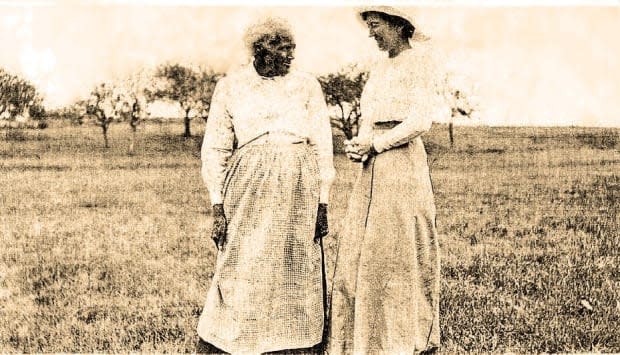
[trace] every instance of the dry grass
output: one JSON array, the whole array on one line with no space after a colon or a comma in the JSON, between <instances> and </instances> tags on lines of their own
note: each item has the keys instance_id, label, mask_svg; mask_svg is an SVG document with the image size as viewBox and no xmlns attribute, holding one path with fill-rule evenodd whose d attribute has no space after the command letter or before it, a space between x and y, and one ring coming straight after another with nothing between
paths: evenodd
<instances>
[{"instance_id":1,"label":"dry grass","mask_svg":"<svg viewBox=\"0 0 620 355\"><path fill-rule=\"evenodd\" d=\"M182 124L152 125L140 132L135 157L127 154L129 127L117 126L110 131L112 149L104 150L100 131L95 127L54 127L41 131L0 132L0 236L0 352L125 352L130 351L193 352L196 344L195 326L212 274L214 250L208 235L210 224L207 194L199 175L198 139L182 140ZM587 351L620 352L620 270L618 202L620 198L620 158L618 130L562 128L456 128L457 148L447 149L445 127L435 127L428 136L443 252L443 296L441 304L444 352L580 352ZM341 156L336 157L338 175L330 206L332 230L336 231L344 214L355 168ZM325 240L330 267L337 235Z\"/></svg>"}]
</instances>

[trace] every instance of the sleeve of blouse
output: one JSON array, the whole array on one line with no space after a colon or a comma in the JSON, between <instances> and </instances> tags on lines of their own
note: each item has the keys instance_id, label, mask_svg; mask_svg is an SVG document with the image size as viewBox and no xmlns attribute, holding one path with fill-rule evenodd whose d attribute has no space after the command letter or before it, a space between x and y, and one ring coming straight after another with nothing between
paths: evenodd
<instances>
[{"instance_id":1,"label":"sleeve of blouse","mask_svg":"<svg viewBox=\"0 0 620 355\"><path fill-rule=\"evenodd\" d=\"M411 73L408 85L402 88L403 92L402 95L403 99L408 101L410 109L404 120L397 126L382 134L373 136L373 145L375 149L379 153L401 145L430 130L433 120L438 119L438 114L443 114L445 103L439 89L439 79L441 76L440 70L435 58L431 57L426 60L423 68L414 68L415 72Z\"/></svg>"},{"instance_id":2,"label":"sleeve of blouse","mask_svg":"<svg viewBox=\"0 0 620 355\"><path fill-rule=\"evenodd\" d=\"M226 103L229 96L225 78L222 78L216 85L212 98L201 149L202 171L202 177L210 195L211 204L215 205L223 202L223 187L226 174L228 160L232 154L234 139L234 132L232 122L232 118L229 113Z\"/></svg>"},{"instance_id":3,"label":"sleeve of blouse","mask_svg":"<svg viewBox=\"0 0 620 355\"><path fill-rule=\"evenodd\" d=\"M357 137L361 137L360 138L372 140L373 133L372 130L372 124L371 120L366 118L363 116L361 116L358 122L359 126Z\"/></svg>"},{"instance_id":4,"label":"sleeve of blouse","mask_svg":"<svg viewBox=\"0 0 620 355\"><path fill-rule=\"evenodd\" d=\"M333 163L333 151L332 134L329 116L326 104L321 87L316 79L312 79L310 90L310 96L308 104L308 109L310 117L313 123L312 130L309 135L309 142L316 154L319 169L320 187L320 203L328 203L330 189L335 177L335 169Z\"/></svg>"}]
</instances>

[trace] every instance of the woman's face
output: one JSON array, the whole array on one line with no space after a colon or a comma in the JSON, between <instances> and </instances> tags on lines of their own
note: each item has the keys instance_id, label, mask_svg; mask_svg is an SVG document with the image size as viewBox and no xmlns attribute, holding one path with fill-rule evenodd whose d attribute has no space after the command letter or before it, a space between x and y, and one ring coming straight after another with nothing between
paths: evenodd
<instances>
[{"instance_id":1,"label":"woman's face","mask_svg":"<svg viewBox=\"0 0 620 355\"><path fill-rule=\"evenodd\" d=\"M289 72L292 61L294 58L294 51L296 44L292 38L285 36L270 36L272 37L261 42L260 49L254 54L258 65L257 69L261 75L270 77L275 76L284 76Z\"/></svg>"},{"instance_id":2,"label":"woman's face","mask_svg":"<svg viewBox=\"0 0 620 355\"><path fill-rule=\"evenodd\" d=\"M380 50L387 51L396 47L399 43L403 41L401 34L401 29L384 20L378 15L370 12L366 17L365 21L369 30L369 36L374 38Z\"/></svg>"}]
</instances>

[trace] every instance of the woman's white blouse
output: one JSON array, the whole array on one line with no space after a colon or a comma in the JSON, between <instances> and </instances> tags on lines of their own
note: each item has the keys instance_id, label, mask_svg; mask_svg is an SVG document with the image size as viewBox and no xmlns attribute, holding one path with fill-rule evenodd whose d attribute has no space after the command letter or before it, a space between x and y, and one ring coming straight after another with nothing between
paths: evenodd
<instances>
[{"instance_id":1,"label":"woman's white blouse","mask_svg":"<svg viewBox=\"0 0 620 355\"><path fill-rule=\"evenodd\" d=\"M442 91L441 79L444 74L440 69L436 58L432 53L432 47L424 43L414 43L411 49L407 49L394 58L386 58L374 65L371 70L360 101L361 109L360 137L371 139L376 151L381 152L400 145L413 139L430 129L433 121L445 119L449 113L449 109ZM373 126L375 122L397 121L402 123L392 129L373 133Z\"/></svg>"},{"instance_id":2,"label":"woman's white blouse","mask_svg":"<svg viewBox=\"0 0 620 355\"><path fill-rule=\"evenodd\" d=\"M320 182L320 202L328 203L329 190L335 176L333 161L332 136L328 113L321 87L317 79L308 74L292 71L284 77L264 78L257 74L252 65L247 65L219 80L214 92L205 131L201 154L203 179L209 191L212 204L223 203L222 190L225 178L228 160L232 154L235 143L237 148L268 132L283 133L306 139L315 151L319 168Z\"/></svg>"}]
</instances>

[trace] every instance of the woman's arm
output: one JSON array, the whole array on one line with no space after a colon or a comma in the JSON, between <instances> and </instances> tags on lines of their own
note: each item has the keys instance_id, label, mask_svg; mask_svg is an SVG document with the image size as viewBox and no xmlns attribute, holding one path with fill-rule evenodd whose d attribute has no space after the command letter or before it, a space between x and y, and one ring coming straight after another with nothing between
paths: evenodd
<instances>
[{"instance_id":1,"label":"woman's arm","mask_svg":"<svg viewBox=\"0 0 620 355\"><path fill-rule=\"evenodd\" d=\"M333 149L332 134L328 111L320 84L313 78L310 89L310 96L308 104L308 109L312 125L309 134L309 142L316 153L319 170L320 184L320 203L328 203L330 189L335 177L335 169L333 163Z\"/></svg>"},{"instance_id":2,"label":"woman's arm","mask_svg":"<svg viewBox=\"0 0 620 355\"><path fill-rule=\"evenodd\" d=\"M223 187L226 174L227 164L228 160L232 154L234 139L234 132L232 122L232 118L228 112L226 102L229 96L226 86L226 79L222 78L217 84L215 88L207 121L201 150L202 170L202 176L209 192L212 206L223 202Z\"/></svg>"},{"instance_id":3,"label":"woman's arm","mask_svg":"<svg viewBox=\"0 0 620 355\"><path fill-rule=\"evenodd\" d=\"M405 115L405 119L395 127L380 134L375 134L372 141L373 148L379 153L404 144L430 130L433 120L438 120L440 115L449 114L447 107L440 85L443 72L438 62L438 57L431 55L430 50L426 49L421 55L419 61L413 64L408 71L404 87L400 88L402 97L407 103L409 110Z\"/></svg>"},{"instance_id":4,"label":"woman's arm","mask_svg":"<svg viewBox=\"0 0 620 355\"><path fill-rule=\"evenodd\" d=\"M429 108L431 106L425 103L412 105L410 112L406 114L405 119L399 124L391 129L379 132L373 132L371 126L365 127L364 131L360 130L360 134L352 139L348 145L349 149L360 159L353 160L365 160L360 157L370 154L377 154L404 144L427 131L431 128L433 112Z\"/></svg>"},{"instance_id":5,"label":"woman's arm","mask_svg":"<svg viewBox=\"0 0 620 355\"><path fill-rule=\"evenodd\" d=\"M381 153L382 152L404 144L410 141L416 137L430 130L432 124L431 113L427 108L418 106L418 107L412 109L407 118L395 127L380 134L375 134L372 139L372 145L377 153Z\"/></svg>"}]
</instances>

